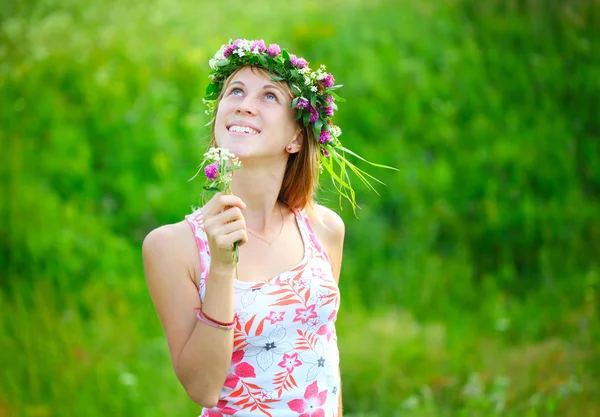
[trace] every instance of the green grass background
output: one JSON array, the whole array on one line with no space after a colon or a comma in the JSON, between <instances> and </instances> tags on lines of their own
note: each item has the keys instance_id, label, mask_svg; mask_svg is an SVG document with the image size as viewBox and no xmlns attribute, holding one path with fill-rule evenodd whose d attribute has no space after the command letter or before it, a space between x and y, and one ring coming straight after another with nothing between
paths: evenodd
<instances>
[{"instance_id":1,"label":"green grass background","mask_svg":"<svg viewBox=\"0 0 600 417\"><path fill-rule=\"evenodd\" d=\"M598 323L600 280L600 109L599 2L591 0L407 0L257 1L7 0L0 5L0 416L195 416L201 410L186 397L171 368L164 337L144 284L140 247L144 236L156 226L181 220L199 200L201 182L188 182L200 161L209 135L202 97L208 78L208 60L229 37L264 38L309 59L313 67L324 63L344 87L340 92L347 100L336 114L344 143L367 158L396 167L401 171L369 170L388 185L375 194L356 184L361 209L356 218L347 204L341 205L348 232L341 281L342 305L338 321L345 416L600 416L600 327ZM340 210L325 176L319 201Z\"/></svg>"}]
</instances>

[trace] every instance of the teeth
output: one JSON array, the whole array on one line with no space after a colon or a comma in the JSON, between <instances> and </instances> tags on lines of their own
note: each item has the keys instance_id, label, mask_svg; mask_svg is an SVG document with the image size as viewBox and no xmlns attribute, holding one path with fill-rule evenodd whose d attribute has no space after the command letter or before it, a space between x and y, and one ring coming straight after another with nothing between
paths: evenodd
<instances>
[{"instance_id":1,"label":"teeth","mask_svg":"<svg viewBox=\"0 0 600 417\"><path fill-rule=\"evenodd\" d=\"M249 127L246 127L234 125L228 128L229 131L239 133L256 134L260 133L257 131Z\"/></svg>"}]
</instances>

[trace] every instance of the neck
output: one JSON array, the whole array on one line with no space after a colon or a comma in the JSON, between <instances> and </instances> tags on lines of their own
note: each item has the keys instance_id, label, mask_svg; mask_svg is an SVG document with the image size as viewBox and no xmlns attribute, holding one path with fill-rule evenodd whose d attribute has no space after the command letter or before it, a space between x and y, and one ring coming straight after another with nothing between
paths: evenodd
<instances>
[{"instance_id":1,"label":"neck","mask_svg":"<svg viewBox=\"0 0 600 417\"><path fill-rule=\"evenodd\" d=\"M285 170L285 165L281 166L265 164L259 167L255 167L244 163L244 167L234 172L232 183L232 193L242 199L246 205L246 207L243 214L248 228L256 232L263 233L267 233L280 224L280 206L284 203L278 202L278 198Z\"/></svg>"}]
</instances>

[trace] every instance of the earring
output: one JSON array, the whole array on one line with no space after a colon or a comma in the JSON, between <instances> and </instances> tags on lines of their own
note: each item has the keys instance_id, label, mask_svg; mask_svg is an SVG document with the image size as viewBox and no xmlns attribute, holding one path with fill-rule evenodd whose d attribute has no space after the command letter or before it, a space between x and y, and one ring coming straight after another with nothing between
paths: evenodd
<instances>
[{"instance_id":1,"label":"earring","mask_svg":"<svg viewBox=\"0 0 600 417\"><path fill-rule=\"evenodd\" d=\"M293 150L292 149L292 146L290 145L288 145L286 149L289 151Z\"/></svg>"}]
</instances>

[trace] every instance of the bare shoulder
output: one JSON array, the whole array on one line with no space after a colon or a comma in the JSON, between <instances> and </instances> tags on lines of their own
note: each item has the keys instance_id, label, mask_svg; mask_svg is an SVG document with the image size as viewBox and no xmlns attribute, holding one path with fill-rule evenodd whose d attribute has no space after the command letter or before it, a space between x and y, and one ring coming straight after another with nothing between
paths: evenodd
<instances>
[{"instance_id":1,"label":"bare shoulder","mask_svg":"<svg viewBox=\"0 0 600 417\"><path fill-rule=\"evenodd\" d=\"M159 256L167 252L180 252L176 249L181 249L181 246L187 246L186 243L191 232L190 228L185 224L185 220L177 223L164 225L152 230L144 239L142 247L144 255L157 255Z\"/></svg>"},{"instance_id":2,"label":"bare shoulder","mask_svg":"<svg viewBox=\"0 0 600 417\"><path fill-rule=\"evenodd\" d=\"M317 237L321 242L330 259L333 274L336 281L339 281L342 259L344 241L345 227L343 220L336 212L326 207L315 204L314 208L309 213L309 218L312 226Z\"/></svg>"},{"instance_id":3,"label":"bare shoulder","mask_svg":"<svg viewBox=\"0 0 600 417\"><path fill-rule=\"evenodd\" d=\"M190 273L193 273L193 260L195 259L196 251L193 235L191 229L185 220L180 222L161 226L151 231L145 238L142 245L142 254L145 266L151 269L156 265L177 264L188 269ZM193 279L194 274L190 275ZM152 274L147 275L152 276Z\"/></svg>"},{"instance_id":4,"label":"bare shoulder","mask_svg":"<svg viewBox=\"0 0 600 417\"><path fill-rule=\"evenodd\" d=\"M311 222L316 230L315 231L319 236L334 242L344 238L345 226L341 217L333 210L321 205L315 204L313 213L312 214Z\"/></svg>"}]
</instances>

